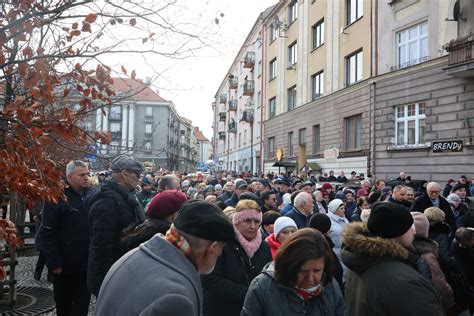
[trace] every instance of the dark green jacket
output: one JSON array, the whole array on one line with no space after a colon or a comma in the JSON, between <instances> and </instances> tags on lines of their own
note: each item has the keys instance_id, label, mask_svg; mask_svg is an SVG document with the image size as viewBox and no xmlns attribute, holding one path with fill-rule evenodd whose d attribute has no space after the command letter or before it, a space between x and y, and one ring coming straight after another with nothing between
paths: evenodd
<instances>
[{"instance_id":1,"label":"dark green jacket","mask_svg":"<svg viewBox=\"0 0 474 316\"><path fill-rule=\"evenodd\" d=\"M306 301L299 297L289 288L279 284L274 278L274 267L272 262L268 268L253 280L246 295L241 316L289 316L296 315L317 316L321 315L328 316L341 316L345 314L345 305L342 293L336 281L333 278L332 282L323 288L320 296L311 299Z\"/></svg>"},{"instance_id":2,"label":"dark green jacket","mask_svg":"<svg viewBox=\"0 0 474 316\"><path fill-rule=\"evenodd\" d=\"M348 311L348 315L356 316L375 315L391 315L395 316L426 315L433 316L444 315L442 302L431 283L406 262L410 252L393 239L385 239L371 235L365 223L352 223L347 226L343 236L345 247L342 252L342 261L350 270L347 275L345 297Z\"/></svg>"}]
</instances>

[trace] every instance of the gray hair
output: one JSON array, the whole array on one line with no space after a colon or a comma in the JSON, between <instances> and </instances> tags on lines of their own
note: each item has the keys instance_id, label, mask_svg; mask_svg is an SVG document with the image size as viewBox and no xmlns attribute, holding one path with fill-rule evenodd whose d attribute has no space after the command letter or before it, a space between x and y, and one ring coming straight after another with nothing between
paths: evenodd
<instances>
[{"instance_id":1,"label":"gray hair","mask_svg":"<svg viewBox=\"0 0 474 316\"><path fill-rule=\"evenodd\" d=\"M78 167L83 167L87 168L88 167L87 163L84 162L79 160L73 160L69 162L66 167L66 177L73 173L76 169Z\"/></svg>"},{"instance_id":2,"label":"gray hair","mask_svg":"<svg viewBox=\"0 0 474 316\"><path fill-rule=\"evenodd\" d=\"M158 184L158 188L164 191L167 187L169 188L176 189L179 188L179 179L176 177L172 175L165 175L159 180ZM174 186L174 181L177 181L178 185L178 187L176 188Z\"/></svg>"},{"instance_id":3,"label":"gray hair","mask_svg":"<svg viewBox=\"0 0 474 316\"><path fill-rule=\"evenodd\" d=\"M393 188L393 193L400 191L404 189L406 190L406 187L402 185L398 185Z\"/></svg>"},{"instance_id":4,"label":"gray hair","mask_svg":"<svg viewBox=\"0 0 474 316\"><path fill-rule=\"evenodd\" d=\"M303 205L309 199L313 200L312 199L312 195L306 192L301 192L295 197L294 202L294 206L297 208Z\"/></svg>"}]
</instances>

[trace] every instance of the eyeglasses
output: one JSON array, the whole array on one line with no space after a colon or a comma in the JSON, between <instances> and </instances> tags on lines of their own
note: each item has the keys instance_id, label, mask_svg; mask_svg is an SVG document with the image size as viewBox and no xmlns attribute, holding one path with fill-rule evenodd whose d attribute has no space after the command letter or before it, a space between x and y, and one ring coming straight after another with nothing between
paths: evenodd
<instances>
[{"instance_id":1,"label":"eyeglasses","mask_svg":"<svg viewBox=\"0 0 474 316\"><path fill-rule=\"evenodd\" d=\"M260 226L261 221L257 219L248 218L248 219L243 220L244 223L248 225L251 225L253 223L258 226L259 224Z\"/></svg>"}]
</instances>

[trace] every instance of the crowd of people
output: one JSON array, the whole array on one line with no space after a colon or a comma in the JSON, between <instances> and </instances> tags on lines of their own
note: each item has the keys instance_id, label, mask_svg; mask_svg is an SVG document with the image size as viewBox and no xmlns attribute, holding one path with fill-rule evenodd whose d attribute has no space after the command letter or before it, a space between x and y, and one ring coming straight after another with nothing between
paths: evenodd
<instances>
[{"instance_id":1,"label":"crowd of people","mask_svg":"<svg viewBox=\"0 0 474 316\"><path fill-rule=\"evenodd\" d=\"M91 294L97 297L95 313L99 315L437 315L472 315L474 311L474 199L474 177L469 184L465 176L449 180L443 189L439 183L424 181L417 187L403 171L395 186L387 186L384 180L352 172L348 179L342 171L337 178L333 172L302 176L269 174L261 175L219 172L209 175L147 172L139 162L128 156L118 156L111 164L109 171L92 175L83 161L70 161L65 170L65 198L57 203L46 203L37 237L39 250L45 259L53 286L58 315L87 315Z\"/></svg>"}]
</instances>

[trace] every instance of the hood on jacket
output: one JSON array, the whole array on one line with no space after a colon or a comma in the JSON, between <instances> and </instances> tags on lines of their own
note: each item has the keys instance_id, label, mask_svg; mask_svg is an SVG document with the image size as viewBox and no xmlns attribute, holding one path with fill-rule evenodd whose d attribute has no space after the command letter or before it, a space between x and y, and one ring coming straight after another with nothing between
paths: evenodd
<instances>
[{"instance_id":1,"label":"hood on jacket","mask_svg":"<svg viewBox=\"0 0 474 316\"><path fill-rule=\"evenodd\" d=\"M434 241L433 240L421 237L415 237L413 244L416 254L417 252L420 256L426 253L433 253L437 258L438 256L438 244Z\"/></svg>"},{"instance_id":2,"label":"hood on jacket","mask_svg":"<svg viewBox=\"0 0 474 316\"><path fill-rule=\"evenodd\" d=\"M429 232L429 236L442 233L450 235L449 234L451 233L451 229L449 225L447 223L443 222L432 222L430 223Z\"/></svg>"},{"instance_id":3,"label":"hood on jacket","mask_svg":"<svg viewBox=\"0 0 474 316\"><path fill-rule=\"evenodd\" d=\"M386 239L372 235L369 231L366 223L356 222L347 225L343 234L343 242L345 246L341 254L343 263L351 270L359 274L373 266L378 264L383 261L391 260L406 261L409 256L409 251L400 244L392 239Z\"/></svg>"}]
</instances>

